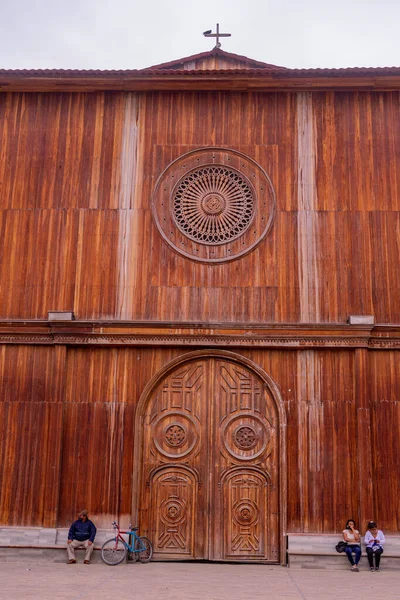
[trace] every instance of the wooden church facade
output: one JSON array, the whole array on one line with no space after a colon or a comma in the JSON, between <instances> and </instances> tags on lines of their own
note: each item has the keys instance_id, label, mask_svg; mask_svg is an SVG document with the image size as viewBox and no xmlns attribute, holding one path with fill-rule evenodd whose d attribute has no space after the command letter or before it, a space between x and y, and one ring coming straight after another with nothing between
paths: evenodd
<instances>
[{"instance_id":1,"label":"wooden church facade","mask_svg":"<svg viewBox=\"0 0 400 600\"><path fill-rule=\"evenodd\" d=\"M156 558L284 562L287 533L333 533L351 516L361 524L374 517L388 533L399 530L400 383L400 69L288 70L216 50L187 59L135 72L0 72L0 345L0 526L67 527L79 508L86 507L99 527L107 528L115 517L124 526L133 521L153 540Z\"/></svg>"}]
</instances>

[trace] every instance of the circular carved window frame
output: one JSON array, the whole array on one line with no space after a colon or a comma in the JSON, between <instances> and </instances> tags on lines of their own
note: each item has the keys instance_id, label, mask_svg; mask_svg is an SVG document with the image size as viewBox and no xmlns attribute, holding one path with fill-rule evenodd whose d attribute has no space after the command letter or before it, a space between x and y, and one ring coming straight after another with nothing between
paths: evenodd
<instances>
[{"instance_id":1,"label":"circular carved window frame","mask_svg":"<svg viewBox=\"0 0 400 600\"><path fill-rule=\"evenodd\" d=\"M264 239L272 227L275 214L276 202L274 189L271 180L263 168L254 160L241 152L228 148L216 147L193 150L177 158L166 167L157 180L152 197L152 214L158 230L163 239L174 251L188 259L205 264L218 264L233 261L253 251ZM184 233L183 228L178 226L174 212L174 199L179 186L189 174L206 167L219 167L237 173L240 178L250 186L253 202L253 214L249 220L236 235L227 240L209 243L194 239ZM220 210L217 199L215 199L216 211Z\"/></svg>"},{"instance_id":2,"label":"circular carved window frame","mask_svg":"<svg viewBox=\"0 0 400 600\"><path fill-rule=\"evenodd\" d=\"M179 230L187 237L196 243L207 245L219 245L229 243L244 234L254 219L256 208L256 193L251 183L245 175L237 170L225 165L213 164L195 168L187 173L176 183L171 195L171 205L172 217ZM226 239L206 239L211 236ZM231 200L232 196L237 201L234 206ZM206 229L206 223L210 226L211 231ZM200 222L195 232L196 222ZM244 213L245 219L240 219ZM182 189L186 184L187 190ZM186 201L186 215L184 214ZM190 183L185 183L191 179Z\"/></svg>"}]
</instances>

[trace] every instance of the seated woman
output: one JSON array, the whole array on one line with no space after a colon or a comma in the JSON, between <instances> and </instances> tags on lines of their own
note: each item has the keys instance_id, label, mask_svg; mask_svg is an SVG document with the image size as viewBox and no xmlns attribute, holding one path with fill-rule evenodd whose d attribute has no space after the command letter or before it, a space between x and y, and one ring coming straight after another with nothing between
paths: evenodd
<instances>
[{"instance_id":1,"label":"seated woman","mask_svg":"<svg viewBox=\"0 0 400 600\"><path fill-rule=\"evenodd\" d=\"M385 542L385 537L382 531L377 528L377 524L373 521L370 521L367 526L367 531L364 538L364 542L366 546L367 555L371 571L379 571L380 559L383 552L383 545ZM375 567L374 564L374 557L375 559Z\"/></svg>"},{"instance_id":2,"label":"seated woman","mask_svg":"<svg viewBox=\"0 0 400 600\"><path fill-rule=\"evenodd\" d=\"M355 522L353 519L349 519L343 532L343 538L346 543L347 541L347 546L345 549L348 559L352 566L351 571L355 572L359 572L358 565L359 561L361 557L361 540L359 532L355 527Z\"/></svg>"}]
</instances>

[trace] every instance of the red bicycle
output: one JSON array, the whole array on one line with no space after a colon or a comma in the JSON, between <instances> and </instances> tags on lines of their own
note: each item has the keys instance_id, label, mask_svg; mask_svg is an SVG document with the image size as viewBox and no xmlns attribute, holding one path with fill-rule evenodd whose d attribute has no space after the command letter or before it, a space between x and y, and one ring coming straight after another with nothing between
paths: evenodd
<instances>
[{"instance_id":1,"label":"red bicycle","mask_svg":"<svg viewBox=\"0 0 400 600\"><path fill-rule=\"evenodd\" d=\"M106 541L101 548L101 557L104 563L111 566L117 565L123 562L126 558L128 554L137 555L140 562L145 563L150 562L153 552L151 541L146 537L137 535L138 527L133 528L130 526L128 531L121 531L118 524L114 521L112 524L114 529L114 537ZM129 544L121 535L128 535L130 540Z\"/></svg>"}]
</instances>

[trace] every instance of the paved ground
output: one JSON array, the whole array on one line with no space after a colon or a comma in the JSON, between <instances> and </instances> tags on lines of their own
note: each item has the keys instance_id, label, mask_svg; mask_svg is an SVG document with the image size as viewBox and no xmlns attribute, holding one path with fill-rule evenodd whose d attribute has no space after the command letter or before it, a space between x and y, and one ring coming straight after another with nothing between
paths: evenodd
<instances>
[{"instance_id":1,"label":"paved ground","mask_svg":"<svg viewBox=\"0 0 400 600\"><path fill-rule=\"evenodd\" d=\"M344 571L313 570L309 569L293 570L277 566L183 563L126 564L115 567L98 564L84 565L80 563L74 565L20 561L0 564L0 600L29 599L52 600L61 599L78 600L133 599L148 600L254 600L265 599L296 600L336 600L343 598L370 600L400 600L400 571L381 571L375 574L365 570L355 573Z\"/></svg>"}]
</instances>

